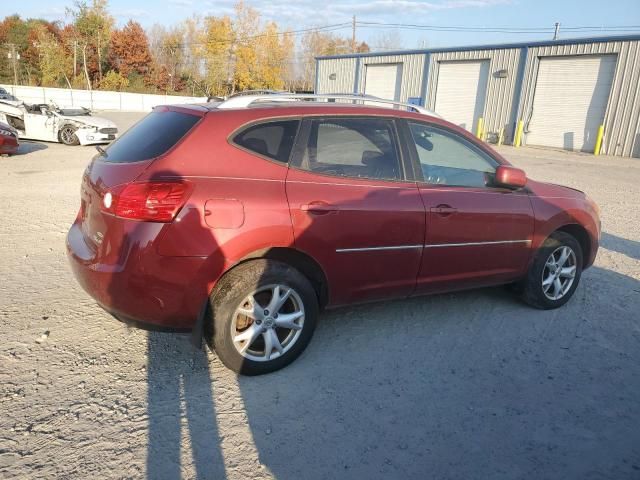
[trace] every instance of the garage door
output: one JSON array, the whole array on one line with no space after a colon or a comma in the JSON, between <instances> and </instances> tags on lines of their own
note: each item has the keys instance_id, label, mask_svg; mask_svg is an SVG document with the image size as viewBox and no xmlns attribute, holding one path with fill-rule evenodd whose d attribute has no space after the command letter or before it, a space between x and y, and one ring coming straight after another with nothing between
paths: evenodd
<instances>
[{"instance_id":1,"label":"garage door","mask_svg":"<svg viewBox=\"0 0 640 480\"><path fill-rule=\"evenodd\" d=\"M435 107L437 113L447 120L470 131L474 130L478 120L483 114L485 103L489 69L489 61L464 61L462 62L440 62L438 73Z\"/></svg>"},{"instance_id":2,"label":"garage door","mask_svg":"<svg viewBox=\"0 0 640 480\"><path fill-rule=\"evenodd\" d=\"M540 58L531 118L527 126L526 144L539 145L575 150L593 151L599 126L603 123L613 78L617 58L614 54L603 56Z\"/></svg>"},{"instance_id":3,"label":"garage door","mask_svg":"<svg viewBox=\"0 0 640 480\"><path fill-rule=\"evenodd\" d=\"M399 101L400 97L400 85L402 74L402 64L383 64L381 65L366 65L364 90L366 95L372 95L383 99Z\"/></svg>"}]
</instances>

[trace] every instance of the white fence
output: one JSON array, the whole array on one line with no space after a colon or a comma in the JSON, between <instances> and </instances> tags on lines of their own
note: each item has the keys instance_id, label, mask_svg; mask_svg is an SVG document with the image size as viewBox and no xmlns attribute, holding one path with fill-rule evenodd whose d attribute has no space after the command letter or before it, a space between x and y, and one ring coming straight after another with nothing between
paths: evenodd
<instances>
[{"instance_id":1,"label":"white fence","mask_svg":"<svg viewBox=\"0 0 640 480\"><path fill-rule=\"evenodd\" d=\"M3 88L20 100L31 104L36 103L48 103L52 101L60 107L84 107L94 110L137 111L147 112L157 105L193 103L206 102L207 97L192 97L169 95L142 94L110 91L98 91L24 86L0 85Z\"/></svg>"}]
</instances>

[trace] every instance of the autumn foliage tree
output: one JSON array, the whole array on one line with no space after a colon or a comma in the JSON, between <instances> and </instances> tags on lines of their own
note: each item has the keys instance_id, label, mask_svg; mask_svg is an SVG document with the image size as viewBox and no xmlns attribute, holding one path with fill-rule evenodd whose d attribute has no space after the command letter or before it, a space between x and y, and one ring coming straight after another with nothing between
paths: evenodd
<instances>
[{"instance_id":1,"label":"autumn foliage tree","mask_svg":"<svg viewBox=\"0 0 640 480\"><path fill-rule=\"evenodd\" d=\"M88 89L92 86L93 82L99 83L102 79L103 69L112 29L114 24L114 19L108 12L108 0L93 0L90 4L83 0L74 0L73 7L67 9L67 13L73 18L74 47L79 50L83 69Z\"/></svg>"},{"instance_id":2,"label":"autumn foliage tree","mask_svg":"<svg viewBox=\"0 0 640 480\"><path fill-rule=\"evenodd\" d=\"M72 6L66 10L69 20L66 24L11 15L0 21L0 81L10 83L14 82L14 66L18 83L22 84L93 89L94 88L143 92L183 92L192 95L225 95L248 89L297 90L312 90L315 71L315 56L369 51L369 46L363 42L353 45L350 39L318 28L304 33L287 31L273 21L264 21L258 10L239 1L231 15L201 17L196 15L170 26L155 25L146 32L138 22L130 20L118 29L109 9L108 0L69 0ZM14 48L20 59L8 55Z\"/></svg>"},{"instance_id":3,"label":"autumn foliage tree","mask_svg":"<svg viewBox=\"0 0 640 480\"><path fill-rule=\"evenodd\" d=\"M43 85L67 86L71 89L71 83L70 79L73 71L71 58L66 53L57 36L41 24L35 31L35 41L39 51L39 64L41 75L41 81Z\"/></svg>"},{"instance_id":4,"label":"autumn foliage tree","mask_svg":"<svg viewBox=\"0 0 640 480\"><path fill-rule=\"evenodd\" d=\"M118 71L123 77L127 77L132 73L137 73L143 76L147 75L150 69L152 60L149 49L149 45L146 33L139 23L130 20L122 29L113 31L110 39L109 62L112 68Z\"/></svg>"},{"instance_id":5,"label":"autumn foliage tree","mask_svg":"<svg viewBox=\"0 0 640 480\"><path fill-rule=\"evenodd\" d=\"M206 80L207 94L212 95L226 95L230 91L233 75L234 43L234 33L231 18L227 16L223 17L207 17L205 20L205 27L202 38L203 50L203 55L206 67Z\"/></svg>"}]
</instances>

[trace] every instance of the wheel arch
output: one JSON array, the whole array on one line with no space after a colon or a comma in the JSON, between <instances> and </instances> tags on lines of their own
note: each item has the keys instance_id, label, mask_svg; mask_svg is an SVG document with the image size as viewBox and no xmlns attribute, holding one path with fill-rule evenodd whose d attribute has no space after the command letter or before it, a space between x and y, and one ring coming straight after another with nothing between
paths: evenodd
<instances>
[{"instance_id":1,"label":"wheel arch","mask_svg":"<svg viewBox=\"0 0 640 480\"><path fill-rule=\"evenodd\" d=\"M269 247L252 252L246 255L227 269L217 282L217 284L229 273L240 265L254 260L263 259L279 261L290 265L298 270L309 279L316 293L320 307L323 308L327 305L329 300L328 283L326 275L319 263L311 256L299 250L289 247Z\"/></svg>"},{"instance_id":2,"label":"wheel arch","mask_svg":"<svg viewBox=\"0 0 640 480\"><path fill-rule=\"evenodd\" d=\"M58 124L56 136L57 138L60 143L64 143L62 140L61 136L62 132L66 127L70 127L73 129L74 133L78 130L78 126L74 124L70 121L61 120L59 126ZM79 138L76 133L76 139L77 137L79 143Z\"/></svg>"},{"instance_id":3,"label":"wheel arch","mask_svg":"<svg viewBox=\"0 0 640 480\"><path fill-rule=\"evenodd\" d=\"M586 265L586 263L591 256L592 242L589 234L586 228L579 224L574 223L570 224L566 224L556 229L554 232L563 232L568 234L575 238L581 246L583 257L583 261Z\"/></svg>"}]
</instances>

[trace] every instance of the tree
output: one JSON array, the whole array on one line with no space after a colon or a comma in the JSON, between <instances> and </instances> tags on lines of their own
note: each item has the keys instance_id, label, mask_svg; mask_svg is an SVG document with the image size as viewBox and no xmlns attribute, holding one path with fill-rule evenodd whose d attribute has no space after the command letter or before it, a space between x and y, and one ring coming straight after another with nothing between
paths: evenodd
<instances>
[{"instance_id":1,"label":"tree","mask_svg":"<svg viewBox=\"0 0 640 480\"><path fill-rule=\"evenodd\" d=\"M36 37L37 47L39 51L39 68L41 73L41 77L40 81L43 86L51 86L58 87L62 85L71 87L70 77L73 69L71 60L57 37L42 25L36 29Z\"/></svg>"},{"instance_id":2,"label":"tree","mask_svg":"<svg viewBox=\"0 0 640 480\"><path fill-rule=\"evenodd\" d=\"M148 40L146 34L139 23L130 20L121 30L114 30L111 35L109 57L111 66L119 72L122 76L127 77L133 72L146 76L150 69L152 60L150 53Z\"/></svg>"},{"instance_id":3,"label":"tree","mask_svg":"<svg viewBox=\"0 0 640 480\"><path fill-rule=\"evenodd\" d=\"M0 79L14 83L14 66L19 83L38 84L40 79L39 63L40 63L37 38L39 29L43 27L57 37L59 34L58 24L39 19L30 19L24 20L18 15L10 15L0 22L0 44L6 46L0 52ZM19 60L15 58L8 58L8 54L12 55L15 53L20 56Z\"/></svg>"},{"instance_id":4,"label":"tree","mask_svg":"<svg viewBox=\"0 0 640 480\"><path fill-rule=\"evenodd\" d=\"M394 29L395 30L385 31L378 34L371 40L371 42L375 51L386 51L399 50L403 48L403 43L402 37L398 31Z\"/></svg>"},{"instance_id":5,"label":"tree","mask_svg":"<svg viewBox=\"0 0 640 480\"><path fill-rule=\"evenodd\" d=\"M183 77L191 89L191 95L195 95L197 90L201 93L209 94L204 85L205 66L204 49L202 44L203 32L204 30L202 20L199 16L195 15L183 21L182 25L184 45L183 54L184 52Z\"/></svg>"},{"instance_id":6,"label":"tree","mask_svg":"<svg viewBox=\"0 0 640 480\"><path fill-rule=\"evenodd\" d=\"M120 91L124 89L129 86L129 79L121 73L111 70L105 75L99 85L101 89L105 90L116 91Z\"/></svg>"},{"instance_id":7,"label":"tree","mask_svg":"<svg viewBox=\"0 0 640 480\"><path fill-rule=\"evenodd\" d=\"M205 63L207 95L225 95L229 93L229 88L232 82L233 74L234 42L234 33L231 20L228 16L219 18L215 17L208 17L205 19L204 46L204 59Z\"/></svg>"},{"instance_id":8,"label":"tree","mask_svg":"<svg viewBox=\"0 0 640 480\"><path fill-rule=\"evenodd\" d=\"M2 52L2 61L3 65L2 77L4 81L14 82L14 68L20 84L22 81L22 62L17 61L13 54L16 53L22 56L28 45L29 28L26 22L18 15L12 15L5 18L0 25L0 38L6 47ZM10 53L12 58L8 59Z\"/></svg>"},{"instance_id":9,"label":"tree","mask_svg":"<svg viewBox=\"0 0 640 480\"><path fill-rule=\"evenodd\" d=\"M91 89L92 81L97 79L98 83L102 79L103 63L108 46L114 20L108 12L107 8L108 4L107 0L92 0L92 4L88 4L83 0L75 0L73 7L66 10L72 16L73 20L74 31L77 35L76 40L79 44L83 66L88 88Z\"/></svg>"},{"instance_id":10,"label":"tree","mask_svg":"<svg viewBox=\"0 0 640 480\"><path fill-rule=\"evenodd\" d=\"M184 30L183 26L179 25L169 29L155 24L151 31L151 48L153 60L153 69L155 73L147 79L148 83L166 91L167 89L174 91L178 85L181 75L185 59L184 50ZM166 76L169 84L165 87L154 83L154 79L164 78Z\"/></svg>"},{"instance_id":11,"label":"tree","mask_svg":"<svg viewBox=\"0 0 640 480\"><path fill-rule=\"evenodd\" d=\"M156 89L166 93L169 90L171 82L171 75L168 71L167 67L163 65L154 64L147 78L147 85L152 86Z\"/></svg>"},{"instance_id":12,"label":"tree","mask_svg":"<svg viewBox=\"0 0 640 480\"><path fill-rule=\"evenodd\" d=\"M257 88L280 90L285 87L285 81L293 56L293 43L291 35L279 32L277 25L273 22L269 22L256 41L258 59L256 71L257 77L255 81Z\"/></svg>"},{"instance_id":13,"label":"tree","mask_svg":"<svg viewBox=\"0 0 640 480\"><path fill-rule=\"evenodd\" d=\"M315 30L307 33L302 37L298 62L301 73L300 83L303 90L312 90L314 86L315 70L315 58L319 56L344 54L352 52L352 45L350 40L330 33ZM356 46L356 52L361 53L365 53L370 50L367 43L362 42Z\"/></svg>"},{"instance_id":14,"label":"tree","mask_svg":"<svg viewBox=\"0 0 640 480\"><path fill-rule=\"evenodd\" d=\"M241 1L235 5L235 15L233 24L234 36L235 65L232 92L236 90L243 90L261 88L257 71L257 63L258 57L255 46L255 41L260 32L260 18L257 10L246 5Z\"/></svg>"}]
</instances>

